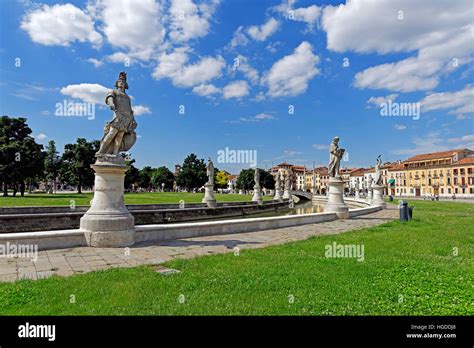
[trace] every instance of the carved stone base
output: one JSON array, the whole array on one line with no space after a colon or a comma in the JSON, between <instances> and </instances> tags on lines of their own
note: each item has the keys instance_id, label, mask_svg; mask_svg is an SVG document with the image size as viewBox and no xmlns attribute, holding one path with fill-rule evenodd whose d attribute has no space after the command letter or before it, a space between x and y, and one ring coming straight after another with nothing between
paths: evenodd
<instances>
[{"instance_id":1,"label":"carved stone base","mask_svg":"<svg viewBox=\"0 0 474 348\"><path fill-rule=\"evenodd\" d=\"M344 181L340 178L334 178L330 177L328 184L328 200L324 208L324 212L332 212L336 213L339 218L344 219L349 218L349 210L345 203L343 198L344 188Z\"/></svg>"},{"instance_id":2,"label":"carved stone base","mask_svg":"<svg viewBox=\"0 0 474 348\"><path fill-rule=\"evenodd\" d=\"M134 245L135 240L135 235L134 218L125 206L123 198L124 190L124 175L129 167L117 161L111 162L98 160L95 164L91 166L95 172L95 179L94 196L90 208L80 220L80 228L84 233L87 244L92 247L122 247Z\"/></svg>"},{"instance_id":3,"label":"carved stone base","mask_svg":"<svg viewBox=\"0 0 474 348\"><path fill-rule=\"evenodd\" d=\"M263 204L263 200L260 186L256 186L258 185L254 186L254 190L252 200L253 202L257 202L259 204Z\"/></svg>"},{"instance_id":4,"label":"carved stone base","mask_svg":"<svg viewBox=\"0 0 474 348\"><path fill-rule=\"evenodd\" d=\"M202 203L206 203L209 208L216 208L217 206L217 202L214 196L213 188L213 184L206 183L204 186L205 186L205 195L203 199L202 198Z\"/></svg>"},{"instance_id":5,"label":"carved stone base","mask_svg":"<svg viewBox=\"0 0 474 348\"><path fill-rule=\"evenodd\" d=\"M285 188L284 190L283 197L281 198L286 199L290 199L291 197L291 195L288 189Z\"/></svg>"},{"instance_id":6,"label":"carved stone base","mask_svg":"<svg viewBox=\"0 0 474 348\"><path fill-rule=\"evenodd\" d=\"M383 191L384 187L383 186L375 185L373 187L373 198L371 201L371 206L380 206L385 209L386 207L386 203L383 198Z\"/></svg>"},{"instance_id":7,"label":"carved stone base","mask_svg":"<svg viewBox=\"0 0 474 348\"><path fill-rule=\"evenodd\" d=\"M280 203L283 199L282 198L282 191L279 189L275 189L275 194L273 198L274 201L279 201Z\"/></svg>"}]
</instances>

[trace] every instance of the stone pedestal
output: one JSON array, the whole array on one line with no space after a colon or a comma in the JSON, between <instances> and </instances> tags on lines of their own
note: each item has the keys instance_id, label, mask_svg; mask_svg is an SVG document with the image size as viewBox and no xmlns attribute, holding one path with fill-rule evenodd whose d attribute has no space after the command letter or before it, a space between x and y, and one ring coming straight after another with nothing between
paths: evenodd
<instances>
[{"instance_id":1,"label":"stone pedestal","mask_svg":"<svg viewBox=\"0 0 474 348\"><path fill-rule=\"evenodd\" d=\"M285 199L290 199L291 197L291 195L289 189L285 187L284 192L282 198Z\"/></svg>"},{"instance_id":2,"label":"stone pedestal","mask_svg":"<svg viewBox=\"0 0 474 348\"><path fill-rule=\"evenodd\" d=\"M243 189L239 189L238 194L240 195L244 195L244 190Z\"/></svg>"},{"instance_id":3,"label":"stone pedestal","mask_svg":"<svg viewBox=\"0 0 474 348\"><path fill-rule=\"evenodd\" d=\"M273 198L273 200L278 201L282 201L282 191L278 188L275 189L275 194Z\"/></svg>"},{"instance_id":4,"label":"stone pedestal","mask_svg":"<svg viewBox=\"0 0 474 348\"><path fill-rule=\"evenodd\" d=\"M135 240L135 235L134 218L125 206L123 197L124 193L124 176L129 167L124 164L122 157L114 162L102 161L97 161L92 167L95 172L95 177L94 196L90 208L80 220L80 230L84 232L85 238L88 246L95 247L122 247L134 245Z\"/></svg>"},{"instance_id":5,"label":"stone pedestal","mask_svg":"<svg viewBox=\"0 0 474 348\"><path fill-rule=\"evenodd\" d=\"M208 183L207 183L203 186L205 186L205 195L202 201L202 203L206 203L208 207L212 208L216 208L217 207L217 203L215 197L214 198L213 186L215 185Z\"/></svg>"},{"instance_id":6,"label":"stone pedestal","mask_svg":"<svg viewBox=\"0 0 474 348\"><path fill-rule=\"evenodd\" d=\"M383 198L383 191L384 187L383 186L375 185L373 187L373 198L371 201L371 206L380 206L385 209L386 207L386 203Z\"/></svg>"},{"instance_id":7,"label":"stone pedestal","mask_svg":"<svg viewBox=\"0 0 474 348\"><path fill-rule=\"evenodd\" d=\"M355 194L355 198L360 198L360 193L358 189L356 189Z\"/></svg>"},{"instance_id":8,"label":"stone pedestal","mask_svg":"<svg viewBox=\"0 0 474 348\"><path fill-rule=\"evenodd\" d=\"M263 204L263 200L260 186L259 185L255 185L252 199L253 202L257 202L259 204Z\"/></svg>"},{"instance_id":9,"label":"stone pedestal","mask_svg":"<svg viewBox=\"0 0 474 348\"><path fill-rule=\"evenodd\" d=\"M344 219L349 218L349 210L345 203L343 198L344 188L344 181L340 178L336 178L330 177L328 184L328 200L324 208L324 212L335 212L339 218Z\"/></svg>"},{"instance_id":10,"label":"stone pedestal","mask_svg":"<svg viewBox=\"0 0 474 348\"><path fill-rule=\"evenodd\" d=\"M368 191L367 200L370 204L372 202L373 198L373 188L369 188Z\"/></svg>"}]
</instances>

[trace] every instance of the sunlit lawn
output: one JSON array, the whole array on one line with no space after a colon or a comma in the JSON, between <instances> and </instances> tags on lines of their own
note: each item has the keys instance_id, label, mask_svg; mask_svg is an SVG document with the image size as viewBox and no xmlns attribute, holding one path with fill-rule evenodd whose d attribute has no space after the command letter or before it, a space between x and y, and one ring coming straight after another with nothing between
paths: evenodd
<instances>
[{"instance_id":1,"label":"sunlit lawn","mask_svg":"<svg viewBox=\"0 0 474 348\"><path fill-rule=\"evenodd\" d=\"M351 315L474 315L473 301L474 251L474 204L414 201L414 219L408 223L393 221L379 226L338 235L314 237L308 240L260 249L241 250L239 257L232 253L168 262L166 266L180 270L179 274L164 276L157 274L151 266L126 269L113 269L63 278L57 277L36 281L27 280L0 284L0 314L59 315L146 315ZM325 258L325 246L334 242L341 244L364 244L365 260L361 263L352 258ZM75 296L75 303L70 303L71 294Z\"/></svg>"}]
</instances>

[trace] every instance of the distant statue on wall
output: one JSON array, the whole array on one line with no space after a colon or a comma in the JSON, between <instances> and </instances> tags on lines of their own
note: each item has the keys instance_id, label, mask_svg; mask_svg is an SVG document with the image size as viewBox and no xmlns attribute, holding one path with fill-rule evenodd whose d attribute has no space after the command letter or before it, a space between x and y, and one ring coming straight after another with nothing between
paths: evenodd
<instances>
[{"instance_id":1,"label":"distant statue on wall","mask_svg":"<svg viewBox=\"0 0 474 348\"><path fill-rule=\"evenodd\" d=\"M339 168L340 170L340 162L344 154L345 150L341 148L340 149L338 145L339 141L339 137L335 137L330 145L329 149L330 157L328 173L329 171L329 177L338 178L340 177Z\"/></svg>"},{"instance_id":2,"label":"distant statue on wall","mask_svg":"<svg viewBox=\"0 0 474 348\"><path fill-rule=\"evenodd\" d=\"M114 116L112 120L106 123L104 130L104 135L100 144L100 148L96 154L96 157L117 157L120 152L128 151L133 146L136 141L137 136L135 130L137 126L131 106L130 98L124 90L128 89L127 76L125 72L120 72L119 77L115 84L115 89L108 93L104 102L114 111Z\"/></svg>"},{"instance_id":3,"label":"distant statue on wall","mask_svg":"<svg viewBox=\"0 0 474 348\"><path fill-rule=\"evenodd\" d=\"M382 155L379 155L376 162L375 169L375 174L374 185L379 186L383 185L382 184L382 175L380 167L382 163L381 156Z\"/></svg>"},{"instance_id":4,"label":"distant statue on wall","mask_svg":"<svg viewBox=\"0 0 474 348\"><path fill-rule=\"evenodd\" d=\"M255 186L260 186L260 176L259 169L257 168L255 168L254 174L254 178Z\"/></svg>"},{"instance_id":5,"label":"distant statue on wall","mask_svg":"<svg viewBox=\"0 0 474 348\"><path fill-rule=\"evenodd\" d=\"M213 163L210 158L208 158L208 162L206 166L206 173L208 177L208 181L207 183L211 185L214 185L214 167Z\"/></svg>"},{"instance_id":6,"label":"distant statue on wall","mask_svg":"<svg viewBox=\"0 0 474 348\"><path fill-rule=\"evenodd\" d=\"M275 177L275 190L280 190L281 186L281 180L280 173L278 172Z\"/></svg>"}]
</instances>

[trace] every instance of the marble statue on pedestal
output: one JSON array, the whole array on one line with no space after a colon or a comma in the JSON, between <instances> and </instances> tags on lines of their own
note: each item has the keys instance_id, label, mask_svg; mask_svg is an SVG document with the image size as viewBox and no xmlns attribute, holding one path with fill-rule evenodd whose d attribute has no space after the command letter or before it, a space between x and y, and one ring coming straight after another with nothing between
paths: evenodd
<instances>
[{"instance_id":1,"label":"marble statue on pedestal","mask_svg":"<svg viewBox=\"0 0 474 348\"><path fill-rule=\"evenodd\" d=\"M131 106L130 98L125 91L128 87L126 72L121 72L115 84L115 89L106 95L105 102L114 113L113 119L105 124L104 135L100 144L100 148L96 154L97 161L91 166L95 172L94 196L89 209L80 220L80 229L84 234L87 245L95 247L120 247L133 245L135 241L135 235L134 218L130 213L124 203L124 176L129 167L125 163L121 153L130 149L134 144L136 140L135 130L137 126Z\"/></svg>"},{"instance_id":2,"label":"marble statue on pedestal","mask_svg":"<svg viewBox=\"0 0 474 348\"><path fill-rule=\"evenodd\" d=\"M275 194L273 200L280 201L282 200L282 193L281 188L282 184L281 179L280 172L277 172L275 176Z\"/></svg>"},{"instance_id":3,"label":"marble statue on pedestal","mask_svg":"<svg viewBox=\"0 0 474 348\"><path fill-rule=\"evenodd\" d=\"M373 187L373 198L371 201L371 205L374 206L380 206L384 209L386 207L386 203L383 198L383 189L384 191L382 176L381 167L380 169L382 162L381 156L380 154L377 158L375 168L375 175Z\"/></svg>"},{"instance_id":4,"label":"marble statue on pedestal","mask_svg":"<svg viewBox=\"0 0 474 348\"><path fill-rule=\"evenodd\" d=\"M105 98L105 102L114 113L113 119L105 124L104 131L104 135L101 141L99 151L95 154L99 161L103 159L107 160L118 161L122 159L119 152L126 152L135 144L137 136L135 130L137 126L131 106L131 101L125 90L128 89L127 76L125 72L120 72L119 77L115 84L115 89L109 92Z\"/></svg>"},{"instance_id":5,"label":"marble statue on pedestal","mask_svg":"<svg viewBox=\"0 0 474 348\"><path fill-rule=\"evenodd\" d=\"M368 178L368 196L367 198L370 203L373 198L373 180L372 175L369 175Z\"/></svg>"},{"instance_id":6,"label":"marble statue on pedestal","mask_svg":"<svg viewBox=\"0 0 474 348\"><path fill-rule=\"evenodd\" d=\"M284 173L283 176L285 185L284 186L284 190L283 197L281 198L285 199L289 199L291 198L290 189L290 173Z\"/></svg>"},{"instance_id":7,"label":"marble statue on pedestal","mask_svg":"<svg viewBox=\"0 0 474 348\"><path fill-rule=\"evenodd\" d=\"M213 163L209 157L208 160L206 167L206 173L208 177L208 181L207 182L204 186L205 186L205 195L202 201L202 203L206 203L208 207L212 208L216 208L217 206L217 202L214 196L214 167Z\"/></svg>"},{"instance_id":8,"label":"marble statue on pedestal","mask_svg":"<svg viewBox=\"0 0 474 348\"><path fill-rule=\"evenodd\" d=\"M263 204L263 200L261 191L260 182L260 173L258 168L255 168L254 175L254 182L255 182L253 195L252 200L253 201L258 203L259 204Z\"/></svg>"},{"instance_id":9,"label":"marble statue on pedestal","mask_svg":"<svg viewBox=\"0 0 474 348\"><path fill-rule=\"evenodd\" d=\"M348 208L345 203L343 198L344 190L344 182L341 177L339 172L340 166L340 162L345 152L345 149L339 148L339 137L335 137L329 147L329 152L330 156L328 168L329 175L328 188L328 200L324 208L324 212L333 212L337 214L339 218L348 218L349 216Z\"/></svg>"}]
</instances>

